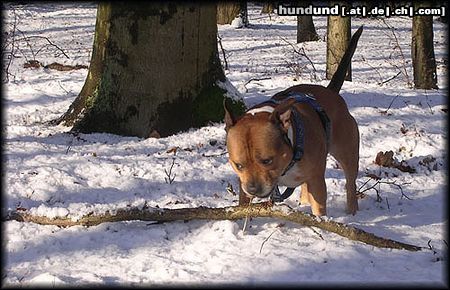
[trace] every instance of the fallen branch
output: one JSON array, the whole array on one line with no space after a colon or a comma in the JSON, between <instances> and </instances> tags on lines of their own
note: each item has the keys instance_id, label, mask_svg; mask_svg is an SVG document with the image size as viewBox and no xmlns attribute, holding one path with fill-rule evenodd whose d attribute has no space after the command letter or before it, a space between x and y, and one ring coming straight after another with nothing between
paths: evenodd
<instances>
[{"instance_id":1,"label":"fallen branch","mask_svg":"<svg viewBox=\"0 0 450 290\"><path fill-rule=\"evenodd\" d=\"M393 103L399 95L397 94L392 100L389 105L387 109L385 111L381 111L382 114L387 114L388 111L391 107Z\"/></svg>"},{"instance_id":2,"label":"fallen branch","mask_svg":"<svg viewBox=\"0 0 450 290\"><path fill-rule=\"evenodd\" d=\"M76 64L75 66L71 65L65 65L58 63L54 62L50 64L44 66L44 68L48 69L52 69L60 71L66 71L82 69L88 69L88 66L86 65L82 65Z\"/></svg>"},{"instance_id":3,"label":"fallen branch","mask_svg":"<svg viewBox=\"0 0 450 290\"><path fill-rule=\"evenodd\" d=\"M247 85L251 82L254 81L258 81L271 79L271 77L264 77L260 78L251 78L250 80L246 81L247 82L243 85L245 89L245 93L249 92L248 91L247 87L245 86Z\"/></svg>"},{"instance_id":4,"label":"fallen branch","mask_svg":"<svg viewBox=\"0 0 450 290\"><path fill-rule=\"evenodd\" d=\"M43 216L38 216L30 214L27 210L22 209L9 213L7 219L25 222L31 222L46 225L55 225L65 227L80 225L87 226L93 226L107 222L114 222L135 220L148 221L168 222L173 221L186 221L198 219L205 220L235 220L242 219L246 217L270 217L277 218L306 226L319 228L326 231L332 232L352 240L359 241L373 246L382 248L403 249L410 251L418 251L425 248L380 237L357 228L337 222L321 218L305 212L291 210L277 206L271 207L264 203L257 203L250 206L233 206L221 208L211 208L205 207L173 209L153 208L146 208L140 209L136 208L124 209L120 209L113 213L107 212L100 215L86 215L77 220L73 220L68 217L61 217L51 218Z\"/></svg>"},{"instance_id":5,"label":"fallen branch","mask_svg":"<svg viewBox=\"0 0 450 290\"><path fill-rule=\"evenodd\" d=\"M402 73L400 70L396 75L386 80L379 83L380 85L383 84L384 84L394 79Z\"/></svg>"},{"instance_id":6,"label":"fallen branch","mask_svg":"<svg viewBox=\"0 0 450 290\"><path fill-rule=\"evenodd\" d=\"M76 64L75 66L71 65L66 65L54 62L50 64L46 65L45 65L40 62L36 60L30 60L23 64L24 69L25 68L38 68L42 67L46 69L52 69L60 71L66 71L82 69L87 69L88 67L89 66Z\"/></svg>"}]
</instances>

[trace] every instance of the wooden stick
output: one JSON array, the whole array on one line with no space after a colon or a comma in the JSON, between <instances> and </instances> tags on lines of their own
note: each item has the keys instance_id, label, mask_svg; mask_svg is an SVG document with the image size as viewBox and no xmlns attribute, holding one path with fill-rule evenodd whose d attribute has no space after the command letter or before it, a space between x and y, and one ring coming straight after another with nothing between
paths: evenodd
<instances>
[{"instance_id":1,"label":"wooden stick","mask_svg":"<svg viewBox=\"0 0 450 290\"><path fill-rule=\"evenodd\" d=\"M278 206L271 207L264 203L257 203L250 206L233 206L221 208L211 208L205 207L173 209L155 208L146 208L140 209L136 208L124 209L120 209L113 213L107 212L97 215L89 214L77 220L73 220L68 217L61 217L51 218L33 215L22 209L19 211L10 212L6 219L24 222L31 222L44 225L55 225L65 227L78 225L93 226L106 222L114 222L135 220L164 222L177 221L181 220L186 221L198 219L205 220L235 220L242 219L246 217L270 217L277 218L306 226L319 228L326 231L332 232L349 239L362 242L373 246L382 248L403 249L410 251L418 251L425 248L380 237L373 234L345 224L321 218L308 213L288 209L284 209Z\"/></svg>"}]
</instances>

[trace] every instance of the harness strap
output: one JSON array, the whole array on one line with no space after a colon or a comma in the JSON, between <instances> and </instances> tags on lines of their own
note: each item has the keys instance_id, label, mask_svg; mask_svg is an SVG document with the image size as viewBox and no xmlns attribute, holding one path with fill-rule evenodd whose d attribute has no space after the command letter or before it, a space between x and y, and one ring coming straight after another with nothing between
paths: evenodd
<instances>
[{"instance_id":1,"label":"harness strap","mask_svg":"<svg viewBox=\"0 0 450 290\"><path fill-rule=\"evenodd\" d=\"M290 197L295 189L296 188L289 188L291 187L286 188L282 195L279 190L278 186L276 186L270 196L271 201L276 202L280 202Z\"/></svg>"},{"instance_id":2,"label":"harness strap","mask_svg":"<svg viewBox=\"0 0 450 290\"><path fill-rule=\"evenodd\" d=\"M293 149L293 157L288 165L282 174L283 177L294 165L294 164L302 158L304 153L304 128L303 123L297 110L294 106L291 110L292 118L292 123L293 129L295 132L293 140L291 145Z\"/></svg>"}]
</instances>

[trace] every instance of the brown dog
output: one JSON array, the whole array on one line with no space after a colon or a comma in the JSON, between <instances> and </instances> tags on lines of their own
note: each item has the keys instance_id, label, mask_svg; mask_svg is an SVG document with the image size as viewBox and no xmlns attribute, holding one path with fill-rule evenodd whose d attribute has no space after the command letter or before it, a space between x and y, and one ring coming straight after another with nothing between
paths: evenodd
<instances>
[{"instance_id":1,"label":"brown dog","mask_svg":"<svg viewBox=\"0 0 450 290\"><path fill-rule=\"evenodd\" d=\"M328 151L338 161L345 174L347 197L347 213L355 214L358 209L355 181L358 173L359 151L359 133L356 121L349 113L346 103L338 93L340 89L363 28L361 26L354 34L333 78L327 88L317 85L298 85L276 94L270 100L252 108L239 118L235 118L225 104L225 119L227 135L227 145L230 163L240 179L240 205L247 203L255 196L262 198L272 196L278 191L278 184L292 189L300 185L302 189L301 203L310 203L314 215L326 215L326 204L327 192L324 176Z\"/></svg>"}]
</instances>

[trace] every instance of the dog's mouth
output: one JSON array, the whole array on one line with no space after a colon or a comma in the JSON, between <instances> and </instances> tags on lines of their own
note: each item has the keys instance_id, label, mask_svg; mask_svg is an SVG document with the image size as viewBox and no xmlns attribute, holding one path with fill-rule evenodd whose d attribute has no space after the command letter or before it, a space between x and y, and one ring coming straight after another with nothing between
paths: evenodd
<instances>
[{"instance_id":1,"label":"dog's mouth","mask_svg":"<svg viewBox=\"0 0 450 290\"><path fill-rule=\"evenodd\" d=\"M270 197L274 192L276 188L277 185L275 184L276 185L272 186L270 190L266 191L265 191L261 194L252 194L248 193L243 187L243 191L248 198L255 198L255 197L263 199L266 198Z\"/></svg>"}]
</instances>

